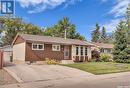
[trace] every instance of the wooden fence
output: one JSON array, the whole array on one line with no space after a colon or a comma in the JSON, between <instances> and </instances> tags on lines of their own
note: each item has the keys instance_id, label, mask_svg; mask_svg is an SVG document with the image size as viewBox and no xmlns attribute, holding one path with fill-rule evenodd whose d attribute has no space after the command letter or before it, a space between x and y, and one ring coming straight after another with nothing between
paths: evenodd
<instances>
[{"instance_id":1,"label":"wooden fence","mask_svg":"<svg viewBox=\"0 0 130 88\"><path fill-rule=\"evenodd\" d=\"M3 51L0 51L0 69L4 68L3 67Z\"/></svg>"}]
</instances>

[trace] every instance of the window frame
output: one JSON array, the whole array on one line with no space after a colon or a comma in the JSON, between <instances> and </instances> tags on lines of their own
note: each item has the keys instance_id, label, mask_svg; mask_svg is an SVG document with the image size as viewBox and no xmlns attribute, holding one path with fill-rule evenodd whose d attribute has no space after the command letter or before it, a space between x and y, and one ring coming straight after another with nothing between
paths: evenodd
<instances>
[{"instance_id":1,"label":"window frame","mask_svg":"<svg viewBox=\"0 0 130 88\"><path fill-rule=\"evenodd\" d=\"M79 56L79 46L76 46L76 56Z\"/></svg>"},{"instance_id":2,"label":"window frame","mask_svg":"<svg viewBox=\"0 0 130 88\"><path fill-rule=\"evenodd\" d=\"M40 50L44 50L44 44L34 43L32 43L32 51L33 50ZM42 45L42 49L39 49L39 45ZM35 49L34 48L33 46L36 45L37 45L37 48Z\"/></svg>"},{"instance_id":3,"label":"window frame","mask_svg":"<svg viewBox=\"0 0 130 88\"><path fill-rule=\"evenodd\" d=\"M89 48L85 47L85 56L89 55L88 54L88 49Z\"/></svg>"},{"instance_id":4,"label":"window frame","mask_svg":"<svg viewBox=\"0 0 130 88\"><path fill-rule=\"evenodd\" d=\"M84 49L82 45L80 48L80 55L83 56L84 54Z\"/></svg>"},{"instance_id":5,"label":"window frame","mask_svg":"<svg viewBox=\"0 0 130 88\"><path fill-rule=\"evenodd\" d=\"M57 44L52 44L52 51L61 51L61 45ZM55 45L56 49L53 48ZM59 50L56 48L59 47Z\"/></svg>"}]
</instances>

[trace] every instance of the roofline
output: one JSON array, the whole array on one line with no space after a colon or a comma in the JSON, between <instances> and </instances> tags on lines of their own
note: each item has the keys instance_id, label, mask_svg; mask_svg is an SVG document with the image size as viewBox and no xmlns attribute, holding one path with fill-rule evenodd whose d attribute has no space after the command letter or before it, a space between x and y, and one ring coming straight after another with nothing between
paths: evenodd
<instances>
[{"instance_id":1,"label":"roofline","mask_svg":"<svg viewBox=\"0 0 130 88\"><path fill-rule=\"evenodd\" d=\"M108 43L96 43L92 42L93 45L94 43L95 47L101 48L99 49L104 48L105 48L107 47L103 47L101 46L96 44L104 44L115 45L111 43L112 44ZM108 48L107 46L108 50L109 49L113 48L115 46L111 47Z\"/></svg>"},{"instance_id":2,"label":"roofline","mask_svg":"<svg viewBox=\"0 0 130 88\"><path fill-rule=\"evenodd\" d=\"M85 44L74 44L64 43L52 42L48 42L40 41L36 41L26 40L26 42L35 43L35 42L39 42L47 44L56 44L69 45L75 45L88 46L93 46L89 44L83 45Z\"/></svg>"},{"instance_id":3,"label":"roofline","mask_svg":"<svg viewBox=\"0 0 130 88\"><path fill-rule=\"evenodd\" d=\"M19 33L17 33L13 40L11 44L11 46L13 46L15 41L16 41L16 40L19 35L21 37ZM23 37L22 38L26 41Z\"/></svg>"},{"instance_id":4,"label":"roofline","mask_svg":"<svg viewBox=\"0 0 130 88\"><path fill-rule=\"evenodd\" d=\"M91 43L87 43L86 41L79 40L85 43L87 44L74 44L64 43L54 42L55 43L59 44L70 45L76 45L89 46L93 46L95 45ZM43 42L45 41L37 41L27 40L22 37L20 33L16 33L18 34L14 37L14 39L11 44L13 46L15 42L18 37L19 36L23 38L26 42ZM53 43L53 42L44 42L46 43ZM27 35L29 35L28 33ZM51 37L50 35L49 37ZM57 38L59 38L58 36ZM76 38L75 40L77 40Z\"/></svg>"},{"instance_id":5,"label":"roofline","mask_svg":"<svg viewBox=\"0 0 130 88\"><path fill-rule=\"evenodd\" d=\"M12 45L13 45L19 35L18 33L14 38L11 44Z\"/></svg>"}]
</instances>

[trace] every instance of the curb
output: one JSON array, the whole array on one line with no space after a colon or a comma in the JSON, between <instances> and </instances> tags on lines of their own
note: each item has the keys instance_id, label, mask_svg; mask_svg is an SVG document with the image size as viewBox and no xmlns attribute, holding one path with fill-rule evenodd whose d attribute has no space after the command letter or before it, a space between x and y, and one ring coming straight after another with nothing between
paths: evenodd
<instances>
[{"instance_id":1,"label":"curb","mask_svg":"<svg viewBox=\"0 0 130 88\"><path fill-rule=\"evenodd\" d=\"M20 79L15 73L11 71L6 68L2 68L9 73L17 82L22 83L24 81Z\"/></svg>"}]
</instances>

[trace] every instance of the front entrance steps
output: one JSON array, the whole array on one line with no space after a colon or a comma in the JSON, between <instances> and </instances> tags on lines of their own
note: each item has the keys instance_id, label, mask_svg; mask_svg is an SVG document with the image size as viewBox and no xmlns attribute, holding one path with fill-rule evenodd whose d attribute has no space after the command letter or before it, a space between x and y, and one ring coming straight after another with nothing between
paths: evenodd
<instances>
[{"instance_id":1,"label":"front entrance steps","mask_svg":"<svg viewBox=\"0 0 130 88\"><path fill-rule=\"evenodd\" d=\"M61 63L64 64L73 64L75 62L72 60L62 60Z\"/></svg>"}]
</instances>

